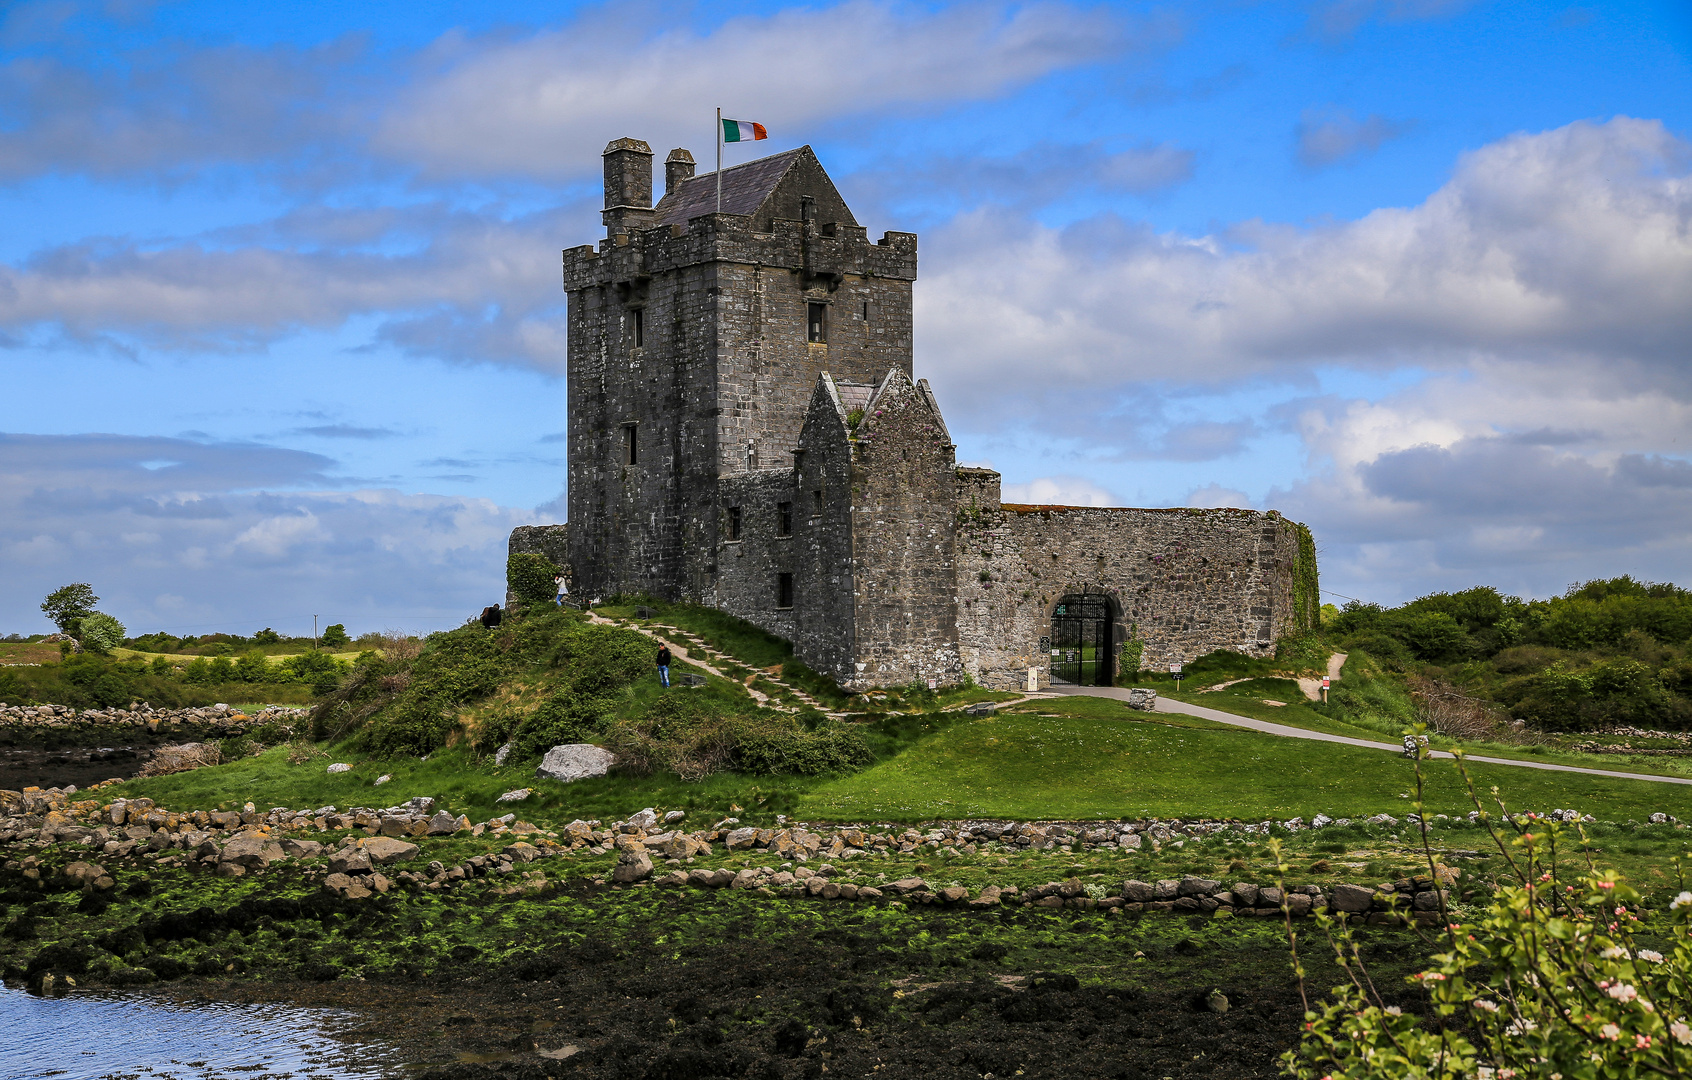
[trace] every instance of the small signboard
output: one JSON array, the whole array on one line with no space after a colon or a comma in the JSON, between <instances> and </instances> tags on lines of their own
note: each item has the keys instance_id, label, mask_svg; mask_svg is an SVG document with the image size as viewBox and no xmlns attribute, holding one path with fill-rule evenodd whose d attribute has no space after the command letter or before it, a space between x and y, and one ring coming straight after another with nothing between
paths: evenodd
<instances>
[{"instance_id":1,"label":"small signboard","mask_svg":"<svg viewBox=\"0 0 1692 1080\"><path fill-rule=\"evenodd\" d=\"M927 680L928 689L933 690L937 689L938 684L938 680L932 678Z\"/></svg>"},{"instance_id":2,"label":"small signboard","mask_svg":"<svg viewBox=\"0 0 1692 1080\"><path fill-rule=\"evenodd\" d=\"M1330 678L1326 676L1323 676L1321 685L1323 690L1328 690L1330 687Z\"/></svg>"},{"instance_id":3,"label":"small signboard","mask_svg":"<svg viewBox=\"0 0 1692 1080\"><path fill-rule=\"evenodd\" d=\"M1169 671L1171 675L1179 678L1182 673L1182 665L1178 663L1173 663L1169 665Z\"/></svg>"}]
</instances>

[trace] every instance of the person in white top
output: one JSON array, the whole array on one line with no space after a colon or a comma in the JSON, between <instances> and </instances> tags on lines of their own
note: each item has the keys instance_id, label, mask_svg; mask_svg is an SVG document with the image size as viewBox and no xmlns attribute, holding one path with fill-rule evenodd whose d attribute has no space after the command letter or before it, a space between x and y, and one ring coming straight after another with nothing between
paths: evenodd
<instances>
[{"instance_id":1,"label":"person in white top","mask_svg":"<svg viewBox=\"0 0 1692 1080\"><path fill-rule=\"evenodd\" d=\"M557 595L554 604L561 607L568 594L567 584L564 576L560 572L554 579Z\"/></svg>"}]
</instances>

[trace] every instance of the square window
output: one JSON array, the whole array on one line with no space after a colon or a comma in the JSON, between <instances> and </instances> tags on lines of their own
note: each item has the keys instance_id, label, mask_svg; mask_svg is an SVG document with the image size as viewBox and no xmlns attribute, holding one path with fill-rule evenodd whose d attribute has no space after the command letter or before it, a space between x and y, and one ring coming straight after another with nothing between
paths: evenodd
<instances>
[{"instance_id":1,"label":"square window","mask_svg":"<svg viewBox=\"0 0 1692 1080\"><path fill-rule=\"evenodd\" d=\"M779 573L777 577L777 607L785 609L794 607L793 575L789 573Z\"/></svg>"},{"instance_id":2,"label":"square window","mask_svg":"<svg viewBox=\"0 0 1692 1080\"><path fill-rule=\"evenodd\" d=\"M807 304L808 310L808 341L814 343L827 343L827 304L812 302Z\"/></svg>"},{"instance_id":3,"label":"square window","mask_svg":"<svg viewBox=\"0 0 1692 1080\"><path fill-rule=\"evenodd\" d=\"M777 506L777 536L790 536L792 532L792 502L780 502Z\"/></svg>"},{"instance_id":4,"label":"square window","mask_svg":"<svg viewBox=\"0 0 1692 1080\"><path fill-rule=\"evenodd\" d=\"M736 506L727 508L727 525L728 541L739 541L741 537L741 507Z\"/></svg>"}]
</instances>

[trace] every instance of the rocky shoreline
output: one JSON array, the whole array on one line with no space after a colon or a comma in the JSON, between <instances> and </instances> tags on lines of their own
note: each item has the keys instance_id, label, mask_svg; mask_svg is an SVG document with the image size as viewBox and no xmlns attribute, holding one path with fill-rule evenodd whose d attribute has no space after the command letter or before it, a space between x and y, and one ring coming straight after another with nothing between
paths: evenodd
<instances>
[{"instance_id":1,"label":"rocky shoreline","mask_svg":"<svg viewBox=\"0 0 1692 1080\"><path fill-rule=\"evenodd\" d=\"M224 704L159 710L143 702L130 709L77 709L60 705L0 705L0 737L38 737L45 734L97 733L104 737L126 732L171 733L203 732L217 738L241 735L261 727L282 726L292 733L309 719L311 709L271 705L249 715Z\"/></svg>"},{"instance_id":2,"label":"rocky shoreline","mask_svg":"<svg viewBox=\"0 0 1692 1080\"><path fill-rule=\"evenodd\" d=\"M992 908L1013 905L1123 913L1199 913L1257 917L1302 916L1321 911L1367 916L1372 922L1436 921L1458 871L1442 869L1442 881L1423 876L1376 884L1287 887L1191 877L1148 882L1129 879L1112 888L1066 879L1023 890L1014 885L936 886L915 875L892 880L848 864L882 855L928 852L940 858L1023 850L1125 849L1173 844L1227 830L1304 829L1302 819L1262 825L1215 821L1085 822L972 822L931 828L877 831L875 826L757 828L728 817L707 829L682 831L683 812L646 810L614 823L579 820L552 832L508 815L478 823L440 808L427 796L386 808L339 808L172 812L148 799L75 799L75 790L0 791L0 845L36 847L60 844L86 855L57 870L93 894L111 887L113 879L96 859L148 858L158 867L187 867L230 878L263 873L274 863L294 859L331 894L358 901L401 887L440 892L481 877L517 875L501 891L512 894L547 887L541 860L616 854L616 866L597 882L616 888L655 887L748 890L759 896ZM463 836L504 845L449 865L439 860L404 870L422 854L416 838ZM774 860L764 866L688 870L696 858L715 853L763 854ZM36 879L52 869L34 854L5 863ZM1371 824L1398 825L1398 820L1379 814Z\"/></svg>"}]
</instances>

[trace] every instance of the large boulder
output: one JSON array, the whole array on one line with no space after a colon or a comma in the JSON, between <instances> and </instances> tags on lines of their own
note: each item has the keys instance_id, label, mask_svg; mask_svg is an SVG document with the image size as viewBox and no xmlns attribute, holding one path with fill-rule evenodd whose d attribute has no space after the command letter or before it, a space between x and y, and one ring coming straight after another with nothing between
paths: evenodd
<instances>
[{"instance_id":1,"label":"large boulder","mask_svg":"<svg viewBox=\"0 0 1692 1080\"><path fill-rule=\"evenodd\" d=\"M606 775L615 763L615 755L609 751L591 744L564 744L550 749L537 769L538 776L566 783Z\"/></svg>"},{"instance_id":2,"label":"large boulder","mask_svg":"<svg viewBox=\"0 0 1692 1080\"><path fill-rule=\"evenodd\" d=\"M653 868L651 858L642 852L626 852L620 856L612 874L613 881L624 884L630 884L644 880L651 875Z\"/></svg>"},{"instance_id":3,"label":"large boulder","mask_svg":"<svg viewBox=\"0 0 1692 1080\"><path fill-rule=\"evenodd\" d=\"M283 849L268 834L254 830L237 833L222 849L220 862L251 868L263 868L271 862L284 857Z\"/></svg>"},{"instance_id":4,"label":"large boulder","mask_svg":"<svg viewBox=\"0 0 1692 1080\"><path fill-rule=\"evenodd\" d=\"M1361 886L1342 883L1334 886L1331 896L1330 904L1335 911L1355 913L1367 912L1372 904L1375 890Z\"/></svg>"},{"instance_id":5,"label":"large boulder","mask_svg":"<svg viewBox=\"0 0 1692 1080\"><path fill-rule=\"evenodd\" d=\"M384 865L399 861L415 858L420 852L419 845L388 837L379 836L361 841L358 846L367 854L373 865Z\"/></svg>"}]
</instances>

